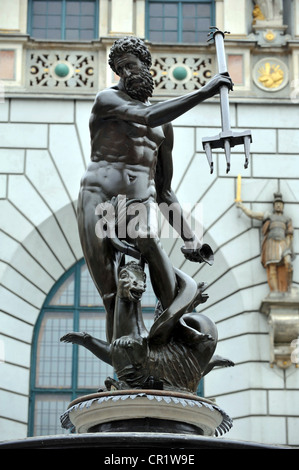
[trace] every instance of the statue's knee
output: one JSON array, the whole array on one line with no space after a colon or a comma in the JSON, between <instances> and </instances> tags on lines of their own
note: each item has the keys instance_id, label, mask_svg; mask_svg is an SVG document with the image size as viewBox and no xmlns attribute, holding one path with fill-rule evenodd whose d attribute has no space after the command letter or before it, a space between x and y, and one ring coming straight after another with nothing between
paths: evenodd
<instances>
[{"instance_id":1,"label":"statue's knee","mask_svg":"<svg viewBox=\"0 0 299 470\"><path fill-rule=\"evenodd\" d=\"M276 275L276 265L274 264L270 264L268 268L269 270L270 275Z\"/></svg>"}]
</instances>

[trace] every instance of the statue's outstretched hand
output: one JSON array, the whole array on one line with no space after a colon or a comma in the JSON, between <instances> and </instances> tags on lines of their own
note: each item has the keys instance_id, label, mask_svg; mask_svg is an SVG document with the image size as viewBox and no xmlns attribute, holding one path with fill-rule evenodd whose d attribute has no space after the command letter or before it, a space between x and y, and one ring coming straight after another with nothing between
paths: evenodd
<instances>
[{"instance_id":1,"label":"statue's outstretched hand","mask_svg":"<svg viewBox=\"0 0 299 470\"><path fill-rule=\"evenodd\" d=\"M208 81L206 85L201 89L205 91L206 92L208 92L211 97L219 93L219 91L222 86L226 86L229 90L233 90L233 85L234 85L228 73L226 72L227 73L217 74Z\"/></svg>"},{"instance_id":2,"label":"statue's outstretched hand","mask_svg":"<svg viewBox=\"0 0 299 470\"><path fill-rule=\"evenodd\" d=\"M245 207L240 201L236 201L236 202L235 204L237 209L241 209L244 213L246 209Z\"/></svg>"},{"instance_id":3,"label":"statue's outstretched hand","mask_svg":"<svg viewBox=\"0 0 299 470\"><path fill-rule=\"evenodd\" d=\"M209 264L210 265L212 265L214 261L214 256L213 252L211 248L208 244L203 244L202 246L195 248L188 248L185 246L181 247L181 250L187 260L194 262L201 262L199 263L205 262Z\"/></svg>"}]
</instances>

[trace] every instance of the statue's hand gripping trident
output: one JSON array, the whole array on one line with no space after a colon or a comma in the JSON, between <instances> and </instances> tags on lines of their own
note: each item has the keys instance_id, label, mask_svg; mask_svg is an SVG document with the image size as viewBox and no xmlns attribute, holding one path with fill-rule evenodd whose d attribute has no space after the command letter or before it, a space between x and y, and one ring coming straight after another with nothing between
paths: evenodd
<instances>
[{"instance_id":1,"label":"statue's hand gripping trident","mask_svg":"<svg viewBox=\"0 0 299 470\"><path fill-rule=\"evenodd\" d=\"M227 167L226 172L230 172L230 149L236 145L244 144L245 152L245 163L244 167L247 168L249 159L250 145L252 141L251 131L247 130L243 132L232 132L230 126L229 103L229 98L228 96L229 90L227 86L221 86L220 91L221 121L222 125L222 132L218 135L211 137L207 137L202 139L203 146L210 166L210 172L213 173L212 149L220 148L224 148L226 157ZM215 27L209 28L216 30L209 33L210 37L209 41L214 40L215 42L219 74L228 74L224 46L224 41L225 33L230 33L221 31Z\"/></svg>"}]
</instances>

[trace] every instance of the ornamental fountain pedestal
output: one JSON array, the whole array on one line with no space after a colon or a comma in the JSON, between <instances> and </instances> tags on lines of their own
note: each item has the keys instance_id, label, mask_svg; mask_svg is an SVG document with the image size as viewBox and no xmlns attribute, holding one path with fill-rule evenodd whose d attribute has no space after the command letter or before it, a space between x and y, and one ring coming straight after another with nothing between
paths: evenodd
<instances>
[{"instance_id":1,"label":"ornamental fountain pedestal","mask_svg":"<svg viewBox=\"0 0 299 470\"><path fill-rule=\"evenodd\" d=\"M106 432L128 433L132 432L171 433L198 436L220 436L230 429L233 422L227 414L212 402L194 395L160 390L135 390L103 392L81 397L71 402L67 410L61 417L62 426L68 429L75 429L77 433Z\"/></svg>"}]
</instances>

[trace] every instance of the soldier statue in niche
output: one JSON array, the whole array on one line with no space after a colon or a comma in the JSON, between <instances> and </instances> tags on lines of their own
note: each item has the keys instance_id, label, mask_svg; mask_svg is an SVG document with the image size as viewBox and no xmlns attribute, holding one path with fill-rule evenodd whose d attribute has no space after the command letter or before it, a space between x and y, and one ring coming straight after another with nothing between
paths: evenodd
<instances>
[{"instance_id":1,"label":"soldier statue in niche","mask_svg":"<svg viewBox=\"0 0 299 470\"><path fill-rule=\"evenodd\" d=\"M262 221L262 232L263 238L261 254L261 261L263 266L267 271L268 284L271 292L285 292L290 291L292 284L292 280L293 270L292 261L294 257L292 248L293 232L293 228L292 219L283 213L284 208L284 204L281 193L274 193L273 212L255 212L247 208L238 201L237 207L241 209L248 217Z\"/></svg>"}]
</instances>

